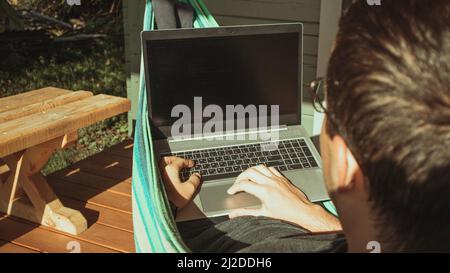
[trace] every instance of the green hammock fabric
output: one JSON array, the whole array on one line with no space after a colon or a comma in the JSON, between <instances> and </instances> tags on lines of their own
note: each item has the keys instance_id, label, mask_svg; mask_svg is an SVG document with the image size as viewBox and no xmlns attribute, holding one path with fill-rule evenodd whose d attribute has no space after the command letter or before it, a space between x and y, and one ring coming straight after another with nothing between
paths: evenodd
<instances>
[{"instance_id":1,"label":"green hammock fabric","mask_svg":"<svg viewBox=\"0 0 450 273\"><path fill-rule=\"evenodd\" d=\"M190 251L183 241L178 231L161 181L159 180L157 164L154 155L149 119L148 115L147 94L145 87L143 62L141 62L141 68L138 113L137 113L134 142L132 182L132 196L133 216L134 234L136 250L139 253L167 253L176 252L181 253ZM212 27L217 27L218 25L201 0L179 0L182 2L191 4L196 13L194 25L195 28ZM146 5L143 28L145 30L153 30L155 24L154 14L151 1L147 0ZM332 212L335 213L334 207L331 202L326 202L322 204Z\"/></svg>"},{"instance_id":2,"label":"green hammock fabric","mask_svg":"<svg viewBox=\"0 0 450 273\"><path fill-rule=\"evenodd\" d=\"M149 122L147 100L144 79L144 73L143 62L141 62L141 67L139 103L136 121L133 156L132 193L133 217L135 243L137 252L150 252L154 253L177 252L188 252L189 250L183 242L176 227L164 189L158 178L158 170L154 156L151 133ZM188 0L183 2L191 4L195 11L196 15L194 25L195 28L207 27L214 27L219 26L200 0ZM143 26L144 30L154 30L154 15L151 1L147 0Z\"/></svg>"}]
</instances>

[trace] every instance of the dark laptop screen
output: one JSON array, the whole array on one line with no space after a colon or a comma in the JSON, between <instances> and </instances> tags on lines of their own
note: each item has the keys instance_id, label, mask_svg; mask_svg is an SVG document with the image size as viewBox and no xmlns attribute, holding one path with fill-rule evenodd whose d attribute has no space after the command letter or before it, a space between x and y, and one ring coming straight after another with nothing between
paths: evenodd
<instances>
[{"instance_id":1,"label":"dark laptop screen","mask_svg":"<svg viewBox=\"0 0 450 273\"><path fill-rule=\"evenodd\" d=\"M225 105L279 105L280 116L299 116L299 82L300 78L299 63L299 33L282 33L280 34L266 34L239 36L158 40L147 41L147 50L149 74L147 78L150 87L152 120L154 126L165 126L170 125L179 118L171 118L171 110L175 105L184 104L193 109L194 97L203 97L203 107L210 104L220 105L225 112Z\"/></svg>"}]
</instances>

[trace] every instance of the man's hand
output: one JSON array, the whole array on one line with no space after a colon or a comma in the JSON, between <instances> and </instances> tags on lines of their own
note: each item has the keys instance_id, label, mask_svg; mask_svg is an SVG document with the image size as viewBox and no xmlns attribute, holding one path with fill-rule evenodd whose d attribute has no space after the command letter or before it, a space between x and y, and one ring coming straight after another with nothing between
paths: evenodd
<instances>
[{"instance_id":1,"label":"man's hand","mask_svg":"<svg viewBox=\"0 0 450 273\"><path fill-rule=\"evenodd\" d=\"M339 220L320 206L309 201L304 193L296 187L278 171L272 167L268 168L264 165L260 165L249 169L241 174L236 180L234 184L228 191L229 194L235 194L239 192L246 192L255 196L261 200L262 204L261 209L239 209L235 210L230 213L230 218L242 216L264 216L294 223L312 232L323 232L338 231L342 230Z\"/></svg>"},{"instance_id":2,"label":"man's hand","mask_svg":"<svg viewBox=\"0 0 450 273\"><path fill-rule=\"evenodd\" d=\"M169 200L179 208L185 207L188 203L192 201L198 192L201 182L201 178L200 174L196 173L192 174L187 181L181 181L180 175L180 171L184 168L190 168L194 167L195 163L191 160L184 159L176 157L164 157L160 163L160 168L161 172L165 185L166 190Z\"/></svg>"}]
</instances>

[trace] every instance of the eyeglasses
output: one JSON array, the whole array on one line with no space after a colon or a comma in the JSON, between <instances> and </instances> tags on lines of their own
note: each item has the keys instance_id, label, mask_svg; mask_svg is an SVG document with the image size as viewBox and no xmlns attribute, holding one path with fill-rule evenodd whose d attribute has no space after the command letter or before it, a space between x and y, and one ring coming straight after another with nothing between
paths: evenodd
<instances>
[{"instance_id":1,"label":"eyeglasses","mask_svg":"<svg viewBox=\"0 0 450 273\"><path fill-rule=\"evenodd\" d=\"M326 79L322 77L314 80L309 83L305 88L309 89L313 97L313 106L316 112L325 114L327 118L327 126L333 129L333 131L341 136L345 141L352 152L354 146L351 140L347 136L346 131L340 132L338 131L339 127L335 121L335 115L327 108L326 103L326 92L330 89L326 84ZM360 164L360 166L363 170L363 173L368 173L364 166ZM339 85L339 82L333 82L333 87ZM355 155L357 153L352 153ZM362 162L358 160L358 158L357 161Z\"/></svg>"},{"instance_id":2,"label":"eyeglasses","mask_svg":"<svg viewBox=\"0 0 450 273\"><path fill-rule=\"evenodd\" d=\"M306 86L310 91L312 95L313 99L313 106L315 110L317 112L325 114L327 117L327 119L334 128L336 129L338 128L334 120L334 116L328 110L326 106L326 88L324 88L326 83L325 78L321 77L312 81Z\"/></svg>"},{"instance_id":3,"label":"eyeglasses","mask_svg":"<svg viewBox=\"0 0 450 273\"><path fill-rule=\"evenodd\" d=\"M324 104L325 100L325 93L323 89L324 82L324 78L321 77L312 81L307 85L306 86L310 91L313 98L313 106L314 108L317 112L327 114L327 112L326 108Z\"/></svg>"}]
</instances>

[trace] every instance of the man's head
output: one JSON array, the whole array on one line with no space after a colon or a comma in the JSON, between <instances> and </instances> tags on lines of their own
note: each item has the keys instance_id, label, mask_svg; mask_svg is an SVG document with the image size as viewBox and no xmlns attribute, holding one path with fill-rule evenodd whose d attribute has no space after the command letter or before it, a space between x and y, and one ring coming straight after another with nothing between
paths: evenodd
<instances>
[{"instance_id":1,"label":"man's head","mask_svg":"<svg viewBox=\"0 0 450 273\"><path fill-rule=\"evenodd\" d=\"M326 82L327 106L328 116L321 141L326 182L332 196L350 200L356 196L367 196L368 205L377 225L378 237L385 242L389 242L392 250L417 251L450 251L450 31L450 2L446 0L425 1L421 0L383 0L380 6L369 6L366 1L357 1L340 20L340 28L329 65Z\"/></svg>"}]
</instances>

